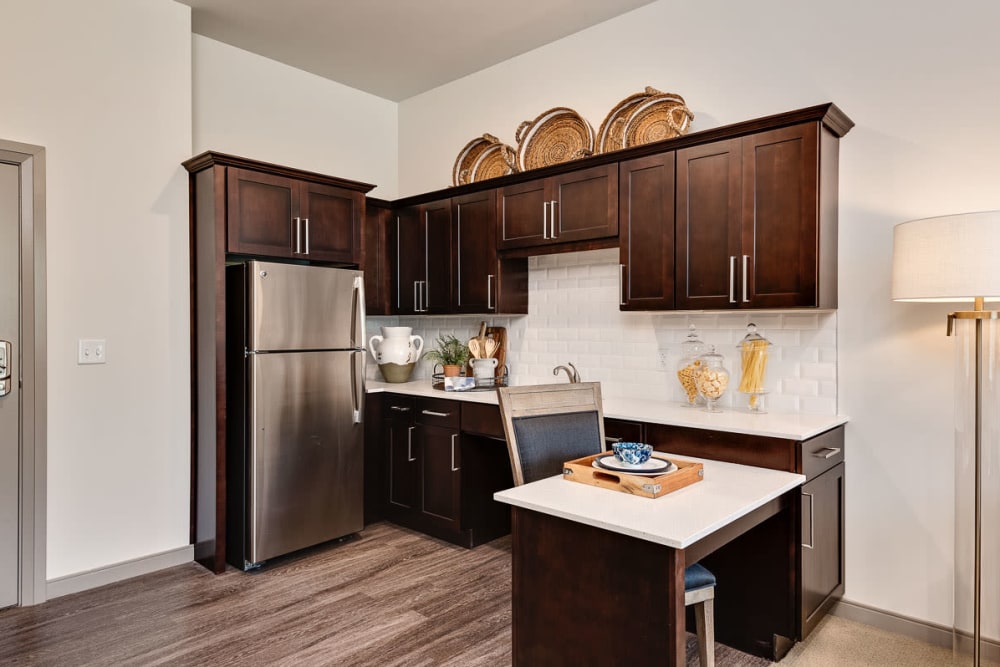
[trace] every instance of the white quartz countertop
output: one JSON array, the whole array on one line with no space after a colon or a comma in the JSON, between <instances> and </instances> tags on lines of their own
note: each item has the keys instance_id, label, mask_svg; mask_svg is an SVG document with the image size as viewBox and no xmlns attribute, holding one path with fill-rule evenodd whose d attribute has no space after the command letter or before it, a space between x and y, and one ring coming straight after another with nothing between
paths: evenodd
<instances>
[{"instance_id":1,"label":"white quartz countertop","mask_svg":"<svg viewBox=\"0 0 1000 667\"><path fill-rule=\"evenodd\" d=\"M720 413L709 413L696 408L687 408L666 401L633 399L603 398L604 417L667 425L799 440L805 440L847 422L848 417L840 415L833 416L778 413L752 414L728 409ZM450 392L433 389L429 380L422 380L403 383L389 383L369 380L366 387L369 393L383 391L411 395L492 404L497 404L496 391Z\"/></svg>"},{"instance_id":2,"label":"white quartz countertop","mask_svg":"<svg viewBox=\"0 0 1000 667\"><path fill-rule=\"evenodd\" d=\"M557 476L495 493L494 499L501 502L679 549L685 548L803 483L806 477L799 474L683 456L684 460L703 462L704 479L658 498L653 499L567 480Z\"/></svg>"}]
</instances>

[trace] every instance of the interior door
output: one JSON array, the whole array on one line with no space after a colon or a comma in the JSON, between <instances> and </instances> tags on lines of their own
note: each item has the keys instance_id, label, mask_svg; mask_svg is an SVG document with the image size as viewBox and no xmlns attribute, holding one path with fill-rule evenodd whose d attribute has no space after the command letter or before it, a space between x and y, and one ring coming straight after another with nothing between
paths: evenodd
<instances>
[{"instance_id":1,"label":"interior door","mask_svg":"<svg viewBox=\"0 0 1000 667\"><path fill-rule=\"evenodd\" d=\"M20 325L19 298L19 169L16 165L0 163L0 357L0 423L0 608L16 605L18 601L19 561L19 485L20 455L19 406L20 402L19 383L20 370L18 362Z\"/></svg>"}]
</instances>

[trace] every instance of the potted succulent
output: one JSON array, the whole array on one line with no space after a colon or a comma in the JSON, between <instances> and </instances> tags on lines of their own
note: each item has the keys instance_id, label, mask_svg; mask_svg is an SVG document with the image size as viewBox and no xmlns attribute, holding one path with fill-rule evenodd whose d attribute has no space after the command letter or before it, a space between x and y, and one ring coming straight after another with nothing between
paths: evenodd
<instances>
[{"instance_id":1,"label":"potted succulent","mask_svg":"<svg viewBox=\"0 0 1000 667\"><path fill-rule=\"evenodd\" d=\"M466 343L458 339L453 335L440 335L435 342L436 348L424 353L425 358L442 365L444 376L459 376L461 369L468 361L471 354Z\"/></svg>"}]
</instances>

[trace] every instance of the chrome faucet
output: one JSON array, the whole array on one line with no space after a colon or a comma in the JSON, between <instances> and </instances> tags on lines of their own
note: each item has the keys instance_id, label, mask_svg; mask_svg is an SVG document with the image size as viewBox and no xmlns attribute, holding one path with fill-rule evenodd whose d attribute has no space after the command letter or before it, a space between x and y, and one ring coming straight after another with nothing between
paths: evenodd
<instances>
[{"instance_id":1,"label":"chrome faucet","mask_svg":"<svg viewBox=\"0 0 1000 667\"><path fill-rule=\"evenodd\" d=\"M578 383L581 381L579 373L576 368L572 363L568 363L568 368L564 365L559 365L553 369L553 375L558 375L560 370L565 371L570 383Z\"/></svg>"}]
</instances>

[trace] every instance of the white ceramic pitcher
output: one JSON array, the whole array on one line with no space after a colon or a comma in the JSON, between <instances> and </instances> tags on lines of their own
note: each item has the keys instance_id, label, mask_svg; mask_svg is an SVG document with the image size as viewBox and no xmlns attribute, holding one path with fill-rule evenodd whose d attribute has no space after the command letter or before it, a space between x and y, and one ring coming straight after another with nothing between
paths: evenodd
<instances>
[{"instance_id":1,"label":"white ceramic pitcher","mask_svg":"<svg viewBox=\"0 0 1000 667\"><path fill-rule=\"evenodd\" d=\"M423 340L419 335L411 335L413 329L409 327L393 327L381 326L382 335L375 335L370 338L368 346L373 357L378 364L390 363L403 365L417 362L422 354Z\"/></svg>"}]
</instances>

